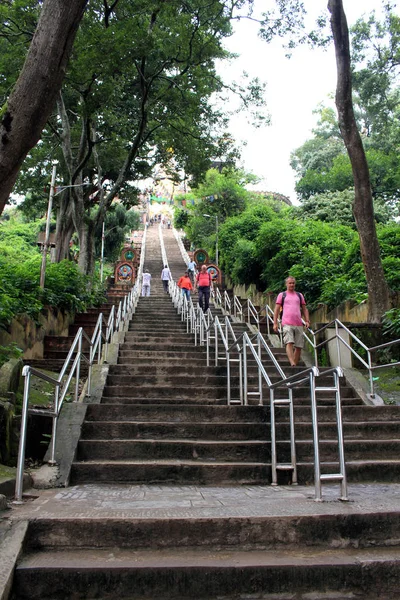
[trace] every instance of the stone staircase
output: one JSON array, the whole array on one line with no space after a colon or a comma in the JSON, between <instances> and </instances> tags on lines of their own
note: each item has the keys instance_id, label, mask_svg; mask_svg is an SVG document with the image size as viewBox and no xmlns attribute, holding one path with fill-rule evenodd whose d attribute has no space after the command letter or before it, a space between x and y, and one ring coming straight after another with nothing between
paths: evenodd
<instances>
[{"instance_id":1,"label":"stone staircase","mask_svg":"<svg viewBox=\"0 0 400 600\"><path fill-rule=\"evenodd\" d=\"M15 573L14 599L81 599L85 598L147 600L259 600L397 600L400 587L400 507L389 510L379 503L363 514L351 503L334 510L331 504L313 505L311 488L308 507L303 504L296 513L296 486L283 496L280 488L257 488L270 483L269 409L265 406L226 406L226 367L207 367L204 348L196 347L162 288L160 276L162 266L156 227L149 230L146 265L153 276L150 298L141 298L119 352L118 364L110 365L101 403L88 405L75 460L72 466L70 496L76 498L75 515L63 514L61 504L56 516L36 514L29 524L25 550ZM346 382L342 388L345 448L349 481L399 481L399 408L365 406ZM313 474L311 414L305 386L295 390L295 424L299 482L312 483ZM327 391L319 401L322 467L333 472L336 459L333 398ZM195 519L180 495L180 490L203 490L194 486L208 486L221 501L220 507L207 510L208 495L203 492L204 513ZM163 230L172 275L177 279L184 269L172 232ZM288 453L287 410L277 410L278 451L281 459ZM161 515L151 516L151 504L140 499L151 485L167 498ZM84 502L93 495L105 495L111 510L106 514L93 514ZM239 499L244 485L249 503L228 513L223 510L224 495ZM131 517L128 508L138 497L143 509L142 517ZM257 511L266 489L271 493L270 510ZM181 501L183 506L179 514L171 508ZM285 368L285 353L275 350ZM237 381L233 380L233 398L238 395ZM234 325L238 332L244 325Z\"/></svg>"},{"instance_id":2,"label":"stone staircase","mask_svg":"<svg viewBox=\"0 0 400 600\"><path fill-rule=\"evenodd\" d=\"M67 335L48 335L44 337L43 358L32 359L26 360L26 364L38 369L51 370L49 371L60 372L77 333L81 326L90 338L94 331L100 313L102 313L106 321L114 305L116 310L120 302L130 290L131 288L113 284L107 289L107 301L98 307L89 308L84 312L75 314L73 323L69 326ZM81 365L82 375L87 375L87 364L83 361ZM88 349L88 342L83 338L82 345L84 351Z\"/></svg>"}]
</instances>

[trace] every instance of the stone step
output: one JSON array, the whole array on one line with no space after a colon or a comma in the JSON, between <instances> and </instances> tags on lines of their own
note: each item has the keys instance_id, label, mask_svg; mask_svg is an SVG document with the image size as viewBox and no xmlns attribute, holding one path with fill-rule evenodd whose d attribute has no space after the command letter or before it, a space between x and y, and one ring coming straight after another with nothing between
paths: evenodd
<instances>
[{"instance_id":1,"label":"stone step","mask_svg":"<svg viewBox=\"0 0 400 600\"><path fill-rule=\"evenodd\" d=\"M214 486L237 485L269 485L271 481L271 466L267 463L231 462L188 460L142 460L109 461L105 460L78 462L72 463L71 476L71 485L82 483L118 483L161 485L210 485ZM377 481L391 483L400 477L400 460L346 460L346 467L348 483L359 482L372 482ZM297 462L298 479L304 485L313 485L314 479L314 466L312 462L303 463ZM330 474L339 472L339 463L335 462L321 462L321 472ZM278 484L287 486L291 481L291 474L288 470L278 473Z\"/></svg>"},{"instance_id":2,"label":"stone step","mask_svg":"<svg viewBox=\"0 0 400 600\"><path fill-rule=\"evenodd\" d=\"M71 476L71 485L82 483L122 483L155 485L153 484L182 485L265 485L271 483L271 469L267 463L233 462L186 460L173 459L169 460L139 459L141 460L121 460L117 461L99 460L72 463Z\"/></svg>"},{"instance_id":3,"label":"stone step","mask_svg":"<svg viewBox=\"0 0 400 600\"><path fill-rule=\"evenodd\" d=\"M160 440L152 439L120 440L116 439L110 440L80 440L78 446L77 461L88 461L105 460L110 461L133 460L174 460L185 461L192 460L202 462L215 461L227 463L236 463L240 462L253 463L270 462L270 444L257 440L247 440L243 441L231 440L224 441L216 440L200 440L168 439ZM305 448L301 458L308 454Z\"/></svg>"},{"instance_id":4,"label":"stone step","mask_svg":"<svg viewBox=\"0 0 400 600\"><path fill-rule=\"evenodd\" d=\"M146 421L112 421L86 420L82 428L81 439L166 439L174 437L187 439L222 440L232 439L237 440L270 439L270 425L268 421L261 422L193 421L188 414L186 422ZM376 422L372 423L344 423L344 440L368 439L372 441L396 439L400 423L392 422L387 423ZM312 420L308 422L295 422L295 440L311 440L313 435ZM319 423L318 428L320 440L334 439L337 434L336 423ZM285 440L289 439L290 432L288 423L276 422L276 434L278 440ZM181 421L186 417L183 412Z\"/></svg>"},{"instance_id":5,"label":"stone step","mask_svg":"<svg viewBox=\"0 0 400 600\"><path fill-rule=\"evenodd\" d=\"M105 398L141 398L158 397L181 398L182 400L201 399L206 396L206 401L210 398L219 399L227 399L227 389L225 384L222 380L219 385L213 385L208 389L200 388L197 382L193 381L191 386L184 378L177 384L168 384L161 382L159 384L139 385L106 385L103 393ZM310 405L310 392L306 387L302 388L298 387L294 392L293 397L293 402L302 401ZM342 395L342 405L349 404L362 404L361 400L353 397L353 393L351 389L345 388ZM327 401L332 402L335 398L334 392L328 391L324 391L318 393L318 404L323 404ZM289 398L287 391L283 388L278 388L275 393L275 399ZM239 399L239 390L232 386L232 400ZM259 398L255 391L253 396L248 399L249 403L258 402ZM265 388L264 399L265 403L269 402L267 387ZM204 376L204 381L208 381L208 377Z\"/></svg>"},{"instance_id":6,"label":"stone step","mask_svg":"<svg viewBox=\"0 0 400 600\"><path fill-rule=\"evenodd\" d=\"M400 551L398 547L328 549L301 547L291 550L245 551L239 548L209 551L197 548L191 549L146 550L108 549L43 552L26 556L19 564L16 573L15 590L19 599L55 599L71 597L71 590L75 590L73 598L88 598L88 589L92 598L123 598L146 600L158 598L187 600L192 599L225 600L235 598L293 598L292 592L296 589L296 598L316 598L314 590L324 590L318 598L337 599L361 597L365 600L379 597L388 600L397 598L400 573Z\"/></svg>"},{"instance_id":7,"label":"stone step","mask_svg":"<svg viewBox=\"0 0 400 600\"><path fill-rule=\"evenodd\" d=\"M107 385L155 385L161 383L179 386L182 384L182 368L180 372L176 368L174 373L166 366L162 366L156 365L149 369L143 369L143 362L136 365L137 372L122 372L121 368L119 374L110 373L107 380ZM205 368L201 374L189 371L184 373L184 377L185 385L189 385L196 384L200 386L209 385L226 385L226 369L217 371L215 367L211 366ZM248 377L248 385L249 389L253 389L254 385L258 387L258 374L253 370ZM318 379L318 386L331 386L334 384L328 374L325 378L323 375ZM269 377L271 383L282 381L282 376L270 372ZM231 373L230 381L232 386L238 387L240 380L238 376ZM344 384L341 388L341 392L352 389ZM267 384L265 383L262 389L268 390ZM308 384L303 386L308 389Z\"/></svg>"},{"instance_id":8,"label":"stone step","mask_svg":"<svg viewBox=\"0 0 400 600\"><path fill-rule=\"evenodd\" d=\"M389 513L377 507L373 512L351 511L342 514L338 511L332 513L328 510L318 511L318 519L315 514L291 515L280 515L276 511L269 515L222 517L212 514L197 520L183 514L180 518L169 519L168 515L143 518L128 518L103 511L100 518L90 514L84 519L59 514L55 519L44 516L30 521L26 545L27 551L56 549L61 541L66 550L91 548L95 549L114 548L142 550L153 550L170 549L174 547L225 548L240 546L242 550L268 550L274 548L281 550L297 549L300 545L334 549L345 548L398 547L400 536L400 511L393 508ZM103 489L104 498L113 497L113 489ZM263 493L262 489L251 490L256 497ZM124 487L125 491L122 497L128 497L132 490ZM134 492L141 494L140 488ZM293 487L290 492L296 493Z\"/></svg>"},{"instance_id":9,"label":"stone step","mask_svg":"<svg viewBox=\"0 0 400 600\"><path fill-rule=\"evenodd\" d=\"M239 422L243 423L266 422L268 412L267 408L256 406L230 406L222 405L210 406L205 404L197 405L157 405L157 411L150 404L110 404L102 403L87 405L86 421L103 421L107 420L114 421L150 421L163 423L168 420L180 424L180 422L216 422L235 423Z\"/></svg>"},{"instance_id":10,"label":"stone step","mask_svg":"<svg viewBox=\"0 0 400 600\"><path fill-rule=\"evenodd\" d=\"M231 439L179 439L174 432L173 439L111 439L96 440L81 439L78 446L77 460L83 461L92 460L137 460L141 459L152 460L188 460L230 462L271 462L271 448L269 442L256 439L239 440ZM351 440L345 439L345 453L347 461L373 460L379 450L380 460L394 460L399 457L400 441L396 440ZM319 442L320 459L323 463L338 460L337 440L323 440ZM313 462L314 456L313 444L311 440L296 440L296 457L299 462ZM277 454L280 462L290 462L290 442L277 440ZM263 438L269 437L266 431Z\"/></svg>"}]
</instances>

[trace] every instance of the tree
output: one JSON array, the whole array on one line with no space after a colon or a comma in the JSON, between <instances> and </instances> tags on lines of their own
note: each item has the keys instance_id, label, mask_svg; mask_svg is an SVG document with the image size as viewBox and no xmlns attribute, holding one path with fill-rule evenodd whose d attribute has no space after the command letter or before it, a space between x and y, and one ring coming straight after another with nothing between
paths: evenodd
<instances>
[{"instance_id":1,"label":"tree","mask_svg":"<svg viewBox=\"0 0 400 600\"><path fill-rule=\"evenodd\" d=\"M53 148L61 144L60 169L66 188L58 197L57 233L59 260L65 257L72 230L78 231L80 246L80 267L84 273L93 270L93 237L115 197L130 205L137 202L135 190L131 182L150 175L152 167L157 163L176 176L181 168L196 179L200 179L213 158L226 158L232 142L225 132L226 114L211 107L210 96L224 86L215 73L215 60L227 57L221 41L230 33L230 11L227 4L217 0L205 4L197 0L184 4L176 0L166 3L162 0L155 2L127 0L119 5L105 27L102 19L103 2L93 0L89 6L77 37L71 62L63 88L57 102L57 113L52 116L42 136L42 144L33 151L27 166L32 181L32 166L37 171L38 157L44 170Z\"/></svg>"},{"instance_id":2,"label":"tree","mask_svg":"<svg viewBox=\"0 0 400 600\"><path fill-rule=\"evenodd\" d=\"M323 193L310 196L303 201L300 207L294 208L296 216L301 219L311 219L320 221L344 224L355 227L355 222L352 208L352 204L354 197L354 188L348 188L342 191L328 191ZM387 223L393 219L393 211L389 205L377 199L374 203L374 213L376 222L381 223Z\"/></svg>"},{"instance_id":3,"label":"tree","mask_svg":"<svg viewBox=\"0 0 400 600\"><path fill-rule=\"evenodd\" d=\"M329 0L328 7L331 14L331 25L335 47L338 78L337 82L336 99L341 133L351 162L354 180L355 194L353 206L353 211L360 239L361 254L367 280L369 320L373 322L380 322L383 314L390 308L390 298L389 289L384 274L375 224L372 197L368 164L354 114L352 98L352 83L348 27L342 0Z\"/></svg>"},{"instance_id":4,"label":"tree","mask_svg":"<svg viewBox=\"0 0 400 600\"><path fill-rule=\"evenodd\" d=\"M44 0L38 24L24 64L15 86L1 112L0 133L0 215L3 210L14 185L24 158L39 139L43 128L54 106L55 100L62 83L76 33L88 0Z\"/></svg>"}]
</instances>

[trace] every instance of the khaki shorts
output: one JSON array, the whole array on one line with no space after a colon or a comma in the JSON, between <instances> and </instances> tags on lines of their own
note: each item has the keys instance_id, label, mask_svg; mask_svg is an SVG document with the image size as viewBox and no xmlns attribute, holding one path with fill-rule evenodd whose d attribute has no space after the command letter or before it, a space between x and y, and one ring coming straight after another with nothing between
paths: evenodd
<instances>
[{"instance_id":1,"label":"khaki shorts","mask_svg":"<svg viewBox=\"0 0 400 600\"><path fill-rule=\"evenodd\" d=\"M283 341L285 345L289 343L293 343L296 348L303 348L304 346L303 326L299 326L283 325Z\"/></svg>"}]
</instances>

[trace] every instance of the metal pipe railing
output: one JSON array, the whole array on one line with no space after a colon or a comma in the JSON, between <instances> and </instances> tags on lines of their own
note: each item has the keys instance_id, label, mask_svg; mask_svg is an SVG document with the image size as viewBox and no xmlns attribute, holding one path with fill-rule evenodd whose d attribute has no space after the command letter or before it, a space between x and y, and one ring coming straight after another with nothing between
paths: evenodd
<instances>
[{"instance_id":1,"label":"metal pipe railing","mask_svg":"<svg viewBox=\"0 0 400 600\"><path fill-rule=\"evenodd\" d=\"M56 464L55 457L58 419L66 396L69 390L73 377L75 377L74 401L78 403L79 395L80 369L82 360L88 364L88 375L85 396L91 396L91 386L92 368L97 353L99 364L101 360L102 342L106 342L102 359L106 360L108 346L114 334L126 318L133 305L135 294L131 292L120 304L115 318L115 306L112 307L106 326L106 334L102 333L105 322L102 312L98 317L93 335L90 339L81 326L78 331L71 346L57 379L53 378L42 372L27 365L23 369L22 374L25 378L24 385L20 440L19 445L15 493L15 503L22 503L23 479L27 431L27 419L29 410L29 395L32 375L54 385L54 411L49 411L33 409L30 411L43 416L49 416L53 417L52 430L52 435L50 443L50 458L48 462L51 466ZM82 341L87 340L89 358L86 357L82 349ZM71 364L68 376L66 373Z\"/></svg>"}]
</instances>

